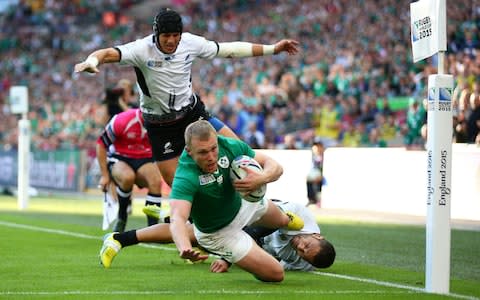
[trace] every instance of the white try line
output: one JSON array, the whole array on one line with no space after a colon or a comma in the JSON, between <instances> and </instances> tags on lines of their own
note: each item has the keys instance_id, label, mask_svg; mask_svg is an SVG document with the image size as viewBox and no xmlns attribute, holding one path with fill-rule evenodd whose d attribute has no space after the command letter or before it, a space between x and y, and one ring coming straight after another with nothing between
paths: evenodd
<instances>
[{"instance_id":1,"label":"white try line","mask_svg":"<svg viewBox=\"0 0 480 300\"><path fill-rule=\"evenodd\" d=\"M314 271L309 273L324 276L331 277L383 286L407 290L411 292L420 293L427 293L425 289L416 287L388 282L345 275ZM13 223L12 222L0 221L0 225L8 227L16 228L62 235L87 239L101 240L101 237L62 230L46 228L37 226ZM0 295L43 295L59 295L63 294L67 295L72 294L79 294L104 295L100 292L93 292L72 291L70 292L61 292L57 293L45 292L0 292ZM330 292L326 291L322 291L317 294L341 294L345 293L349 294L356 293L367 293L376 294L387 293L383 291L334 291ZM148 248L154 248L171 251L176 250L176 249L159 245L145 244L138 244L141 246ZM448 296L459 299L480 300L480 299L475 297L452 293L449 293ZM197 293L204 293L208 294L213 293L217 293L227 294L231 292L223 290L221 291L197 291ZM255 294L268 294L273 292L256 291ZM146 294L161 294L155 290L151 292L143 292ZM126 295L131 292L123 291L118 291L117 293ZM292 292L305 294L310 292L302 291ZM244 293L241 291L235 291L239 294ZM133 292L137 294L142 294L139 292ZM167 290L165 294L169 293Z\"/></svg>"}]
</instances>

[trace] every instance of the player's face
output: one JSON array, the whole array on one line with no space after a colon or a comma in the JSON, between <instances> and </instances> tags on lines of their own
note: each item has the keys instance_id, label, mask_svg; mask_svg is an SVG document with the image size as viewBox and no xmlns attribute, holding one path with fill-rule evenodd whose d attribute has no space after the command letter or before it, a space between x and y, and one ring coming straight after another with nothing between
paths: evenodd
<instances>
[{"instance_id":1,"label":"player's face","mask_svg":"<svg viewBox=\"0 0 480 300\"><path fill-rule=\"evenodd\" d=\"M181 33L176 32L178 33L161 33L158 37L158 46L161 51L166 54L173 54L176 50L181 38Z\"/></svg>"},{"instance_id":2,"label":"player's face","mask_svg":"<svg viewBox=\"0 0 480 300\"><path fill-rule=\"evenodd\" d=\"M192 138L191 143L191 147L187 150L190 155L197 164L202 171L206 173L213 173L217 170L218 152L218 143L216 135L212 134L207 140L201 140L197 138Z\"/></svg>"},{"instance_id":3,"label":"player's face","mask_svg":"<svg viewBox=\"0 0 480 300\"><path fill-rule=\"evenodd\" d=\"M296 251L298 255L307 261L312 262L317 253L321 250L321 248L319 241L325 238L319 234L300 234L293 237L290 242L292 246Z\"/></svg>"}]
</instances>

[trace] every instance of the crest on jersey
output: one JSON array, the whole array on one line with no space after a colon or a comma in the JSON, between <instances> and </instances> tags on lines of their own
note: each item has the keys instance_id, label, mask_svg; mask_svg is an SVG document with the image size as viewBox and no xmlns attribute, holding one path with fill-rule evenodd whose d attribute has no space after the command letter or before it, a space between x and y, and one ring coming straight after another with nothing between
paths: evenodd
<instances>
[{"instance_id":1,"label":"crest on jersey","mask_svg":"<svg viewBox=\"0 0 480 300\"><path fill-rule=\"evenodd\" d=\"M229 167L229 161L228 157L224 156L220 158L219 157L218 164L220 167L225 169Z\"/></svg>"}]
</instances>

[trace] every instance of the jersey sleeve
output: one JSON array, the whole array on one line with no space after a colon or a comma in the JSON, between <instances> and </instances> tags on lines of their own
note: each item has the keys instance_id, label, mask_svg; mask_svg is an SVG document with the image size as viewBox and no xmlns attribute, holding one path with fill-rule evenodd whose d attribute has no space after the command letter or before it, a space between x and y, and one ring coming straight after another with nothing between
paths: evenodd
<instances>
[{"instance_id":1,"label":"jersey sleeve","mask_svg":"<svg viewBox=\"0 0 480 300\"><path fill-rule=\"evenodd\" d=\"M102 144L108 149L110 145L112 145L115 141L117 137L116 132L118 132L115 127L116 123L117 115L114 115L112 118L105 127L105 128L102 134L97 141L98 144Z\"/></svg>"},{"instance_id":2,"label":"jersey sleeve","mask_svg":"<svg viewBox=\"0 0 480 300\"><path fill-rule=\"evenodd\" d=\"M195 46L195 49L198 51L197 56L204 59L212 59L217 55L219 48L218 44L217 42L208 40L204 37L188 33L184 33L184 36L188 34L191 41Z\"/></svg>"},{"instance_id":3,"label":"jersey sleeve","mask_svg":"<svg viewBox=\"0 0 480 300\"><path fill-rule=\"evenodd\" d=\"M239 143L241 151L242 151L241 155L246 155L251 157L254 158L255 156L255 151L245 142L241 140L234 140L237 141Z\"/></svg>"},{"instance_id":4,"label":"jersey sleeve","mask_svg":"<svg viewBox=\"0 0 480 300\"><path fill-rule=\"evenodd\" d=\"M233 156L236 157L242 155L246 155L253 158L255 157L255 152L248 144L243 141L238 139L228 138L220 136L219 135L219 139L223 139L227 145L226 147L229 149L233 149L232 152Z\"/></svg>"},{"instance_id":5,"label":"jersey sleeve","mask_svg":"<svg viewBox=\"0 0 480 300\"><path fill-rule=\"evenodd\" d=\"M186 200L192 202L195 194L198 188L198 184L196 184L192 179L196 177L191 175L191 173L187 166L180 161L177 168L174 178L171 191L169 197L172 200Z\"/></svg>"},{"instance_id":6,"label":"jersey sleeve","mask_svg":"<svg viewBox=\"0 0 480 300\"><path fill-rule=\"evenodd\" d=\"M316 268L309 263L307 261L301 260L294 263L288 263L282 260L281 259L280 263L286 271L312 271Z\"/></svg>"},{"instance_id":7,"label":"jersey sleeve","mask_svg":"<svg viewBox=\"0 0 480 300\"><path fill-rule=\"evenodd\" d=\"M142 49L145 44L144 44L142 39L138 39L140 40L133 41L122 45L115 46L114 48L118 50L120 53L120 60L119 64L124 65L129 65L138 66L140 62L138 56L135 54L139 52L137 51L142 51Z\"/></svg>"}]
</instances>

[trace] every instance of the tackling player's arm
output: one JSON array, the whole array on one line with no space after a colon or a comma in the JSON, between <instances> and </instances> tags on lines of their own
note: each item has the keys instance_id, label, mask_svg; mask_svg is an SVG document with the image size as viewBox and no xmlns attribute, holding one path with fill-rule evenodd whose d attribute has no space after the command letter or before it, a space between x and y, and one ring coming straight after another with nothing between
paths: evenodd
<instances>
[{"instance_id":1,"label":"tackling player's arm","mask_svg":"<svg viewBox=\"0 0 480 300\"><path fill-rule=\"evenodd\" d=\"M298 49L299 44L298 41L288 39L284 39L272 45L255 44L247 42L235 41L237 42L224 42L218 44L219 48L217 55L219 57L229 58L244 57L260 56L267 55L274 55L282 52L286 52L290 55L298 54L299 48Z\"/></svg>"},{"instance_id":2,"label":"tackling player's arm","mask_svg":"<svg viewBox=\"0 0 480 300\"><path fill-rule=\"evenodd\" d=\"M97 50L90 54L84 61L79 63L75 65L74 70L76 73L80 72L99 73L98 65L105 63L112 63L119 62L121 57L119 50L112 48L106 48Z\"/></svg>"},{"instance_id":3,"label":"tackling player's arm","mask_svg":"<svg viewBox=\"0 0 480 300\"><path fill-rule=\"evenodd\" d=\"M191 207L191 202L185 200L171 199L170 202L171 211L170 222L170 229L172 236L174 242L178 250L181 257L185 259L190 259L191 261L204 260L208 258L208 255L203 255L198 251L193 250L188 229L187 222L190 215Z\"/></svg>"}]
</instances>

